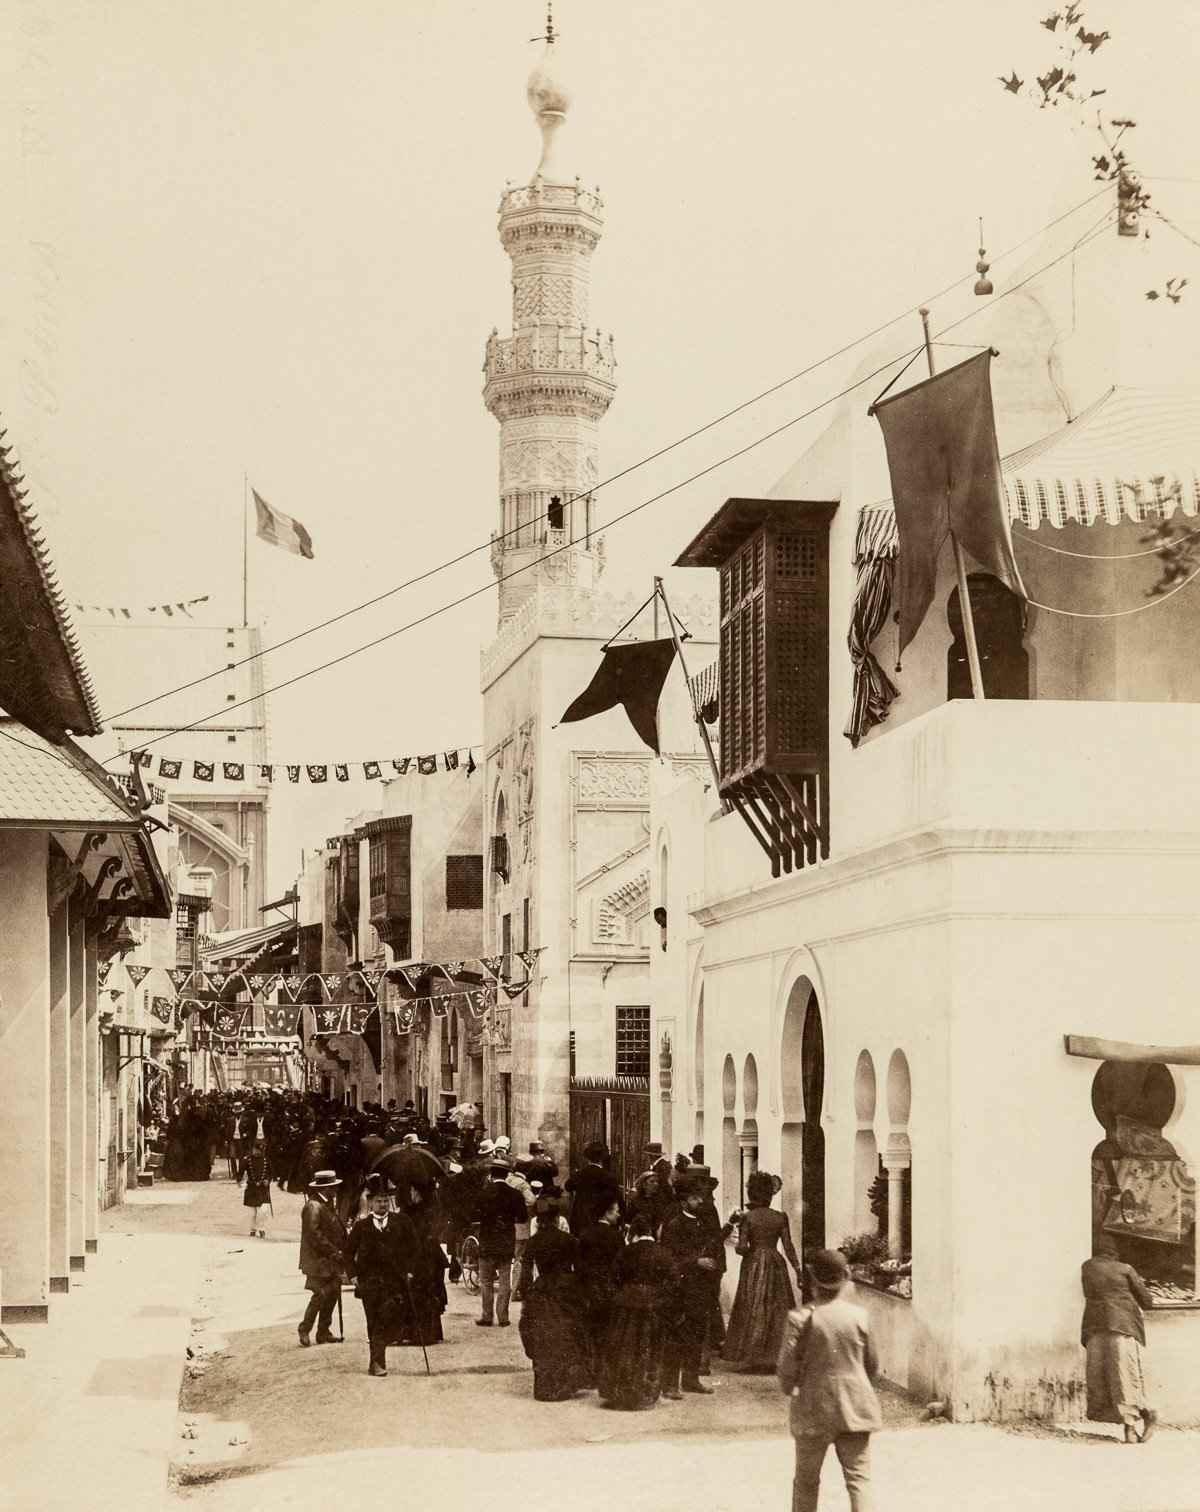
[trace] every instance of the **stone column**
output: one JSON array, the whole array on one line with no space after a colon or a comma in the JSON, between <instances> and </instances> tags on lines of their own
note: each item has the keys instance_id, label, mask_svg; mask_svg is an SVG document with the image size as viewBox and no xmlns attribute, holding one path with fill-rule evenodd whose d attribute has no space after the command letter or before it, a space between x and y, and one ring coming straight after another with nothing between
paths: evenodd
<instances>
[{"instance_id":1,"label":"stone column","mask_svg":"<svg viewBox=\"0 0 1200 1512\"><path fill-rule=\"evenodd\" d=\"M903 1213L905 1173L909 1168L911 1157L907 1152L902 1153L889 1151L883 1155L883 1164L887 1174L888 1186L888 1230L887 1237L889 1258L896 1259L901 1258L903 1247Z\"/></svg>"},{"instance_id":2,"label":"stone column","mask_svg":"<svg viewBox=\"0 0 1200 1512\"><path fill-rule=\"evenodd\" d=\"M85 1012L84 1035L85 1057L84 1102L84 1253L96 1253L98 1246L99 1185L100 1177L99 1153L100 1089L98 1006L98 947L96 930L90 929L85 938L84 994Z\"/></svg>"},{"instance_id":3,"label":"stone column","mask_svg":"<svg viewBox=\"0 0 1200 1512\"><path fill-rule=\"evenodd\" d=\"M47 837L35 832L0 831L0 968L0 1062L7 1070L4 1093L0 1100L0 1190L4 1195L0 1240L0 1266L4 1283L3 1321L45 1321L48 1315L49 1238L48 1208L50 1125L49 1080L49 989L47 895Z\"/></svg>"},{"instance_id":4,"label":"stone column","mask_svg":"<svg viewBox=\"0 0 1200 1512\"><path fill-rule=\"evenodd\" d=\"M49 918L50 1038L50 1289L51 1293L68 1291L70 1284L70 1239L68 1218L70 1203L69 1141L71 1112L70 1061L70 995L67 905L65 901Z\"/></svg>"},{"instance_id":5,"label":"stone column","mask_svg":"<svg viewBox=\"0 0 1200 1512\"><path fill-rule=\"evenodd\" d=\"M86 1199L86 1052L87 1044L85 919L79 897L75 895L69 905L68 922L69 993L69 1074L70 1090L69 1167L70 1206L68 1223L70 1267L72 1271L83 1271L85 1264Z\"/></svg>"}]
</instances>

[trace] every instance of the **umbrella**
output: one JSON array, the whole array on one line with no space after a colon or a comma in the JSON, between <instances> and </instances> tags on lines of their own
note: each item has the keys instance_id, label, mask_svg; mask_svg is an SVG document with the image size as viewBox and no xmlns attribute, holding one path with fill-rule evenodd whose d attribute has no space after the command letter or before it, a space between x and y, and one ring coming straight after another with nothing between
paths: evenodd
<instances>
[{"instance_id":1,"label":"umbrella","mask_svg":"<svg viewBox=\"0 0 1200 1512\"><path fill-rule=\"evenodd\" d=\"M372 1163L370 1170L381 1174L402 1194L412 1186L427 1199L445 1177L445 1168L430 1149L417 1145L394 1145L381 1152Z\"/></svg>"}]
</instances>

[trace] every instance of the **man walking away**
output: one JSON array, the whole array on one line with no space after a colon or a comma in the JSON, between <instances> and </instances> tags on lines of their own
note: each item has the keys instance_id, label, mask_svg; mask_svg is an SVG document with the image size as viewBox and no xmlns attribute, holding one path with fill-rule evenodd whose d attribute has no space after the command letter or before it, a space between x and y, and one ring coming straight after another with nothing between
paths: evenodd
<instances>
[{"instance_id":1,"label":"man walking away","mask_svg":"<svg viewBox=\"0 0 1200 1512\"><path fill-rule=\"evenodd\" d=\"M516 1228L527 1221L526 1203L520 1193L507 1184L508 1168L506 1162L493 1162L489 1174L490 1178L478 1201L481 1302L481 1317L476 1320L478 1326L508 1326L513 1262L516 1246Z\"/></svg>"},{"instance_id":2,"label":"man walking away","mask_svg":"<svg viewBox=\"0 0 1200 1512\"><path fill-rule=\"evenodd\" d=\"M344 1257L345 1230L334 1208L335 1194L341 1183L333 1170L320 1170L314 1174L302 1212L299 1267L304 1274L306 1287L312 1294L298 1329L300 1346L309 1347L312 1324L317 1323L317 1344L335 1342L331 1329L332 1315L339 1298Z\"/></svg>"},{"instance_id":3,"label":"man walking away","mask_svg":"<svg viewBox=\"0 0 1200 1512\"><path fill-rule=\"evenodd\" d=\"M814 1299L813 1306L790 1312L777 1366L779 1386L790 1398L790 1430L796 1443L792 1512L817 1512L822 1464L831 1443L835 1448L850 1499L851 1512L870 1512L869 1464L870 1434L883 1426L874 1384L878 1370L866 1311L841 1296L850 1271L840 1251L820 1250L813 1255L808 1268Z\"/></svg>"},{"instance_id":4,"label":"man walking away","mask_svg":"<svg viewBox=\"0 0 1200 1512\"><path fill-rule=\"evenodd\" d=\"M520 1195L525 1203L526 1211L524 1220L516 1225L512 1300L523 1301L522 1264L526 1249L530 1241L531 1225L536 1199L536 1194L525 1178L510 1166L506 1176L506 1184ZM507 1164L508 1157L506 1153L504 1157Z\"/></svg>"}]
</instances>

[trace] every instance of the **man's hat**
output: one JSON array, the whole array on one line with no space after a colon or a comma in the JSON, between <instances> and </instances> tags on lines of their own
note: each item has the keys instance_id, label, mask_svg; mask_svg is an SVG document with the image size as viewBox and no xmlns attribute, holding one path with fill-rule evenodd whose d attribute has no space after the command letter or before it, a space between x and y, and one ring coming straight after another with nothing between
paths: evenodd
<instances>
[{"instance_id":1,"label":"man's hat","mask_svg":"<svg viewBox=\"0 0 1200 1512\"><path fill-rule=\"evenodd\" d=\"M507 1175L510 1169L509 1164L503 1160L493 1160L490 1164L489 1170L494 1174L499 1172Z\"/></svg>"},{"instance_id":2,"label":"man's hat","mask_svg":"<svg viewBox=\"0 0 1200 1512\"><path fill-rule=\"evenodd\" d=\"M695 1192L706 1195L716 1189L719 1184L719 1180L712 1176L710 1168L705 1165L692 1165L680 1174L678 1184L687 1192Z\"/></svg>"},{"instance_id":3,"label":"man's hat","mask_svg":"<svg viewBox=\"0 0 1200 1512\"><path fill-rule=\"evenodd\" d=\"M334 1187L342 1184L340 1179L334 1170L320 1170L315 1172L308 1184L309 1188L325 1188Z\"/></svg>"},{"instance_id":4,"label":"man's hat","mask_svg":"<svg viewBox=\"0 0 1200 1512\"><path fill-rule=\"evenodd\" d=\"M543 1152L545 1148L544 1143L539 1140L532 1140L529 1145L529 1152L532 1154L538 1154Z\"/></svg>"},{"instance_id":5,"label":"man's hat","mask_svg":"<svg viewBox=\"0 0 1200 1512\"><path fill-rule=\"evenodd\" d=\"M502 1135L497 1138L494 1146L496 1150L502 1149L507 1150L511 1148L511 1141L508 1136Z\"/></svg>"},{"instance_id":6,"label":"man's hat","mask_svg":"<svg viewBox=\"0 0 1200 1512\"><path fill-rule=\"evenodd\" d=\"M849 1269L845 1255L839 1250L822 1249L813 1253L807 1262L814 1281L818 1286L828 1288L838 1287L848 1279Z\"/></svg>"},{"instance_id":7,"label":"man's hat","mask_svg":"<svg viewBox=\"0 0 1200 1512\"><path fill-rule=\"evenodd\" d=\"M488 1139L483 1139L479 1144L477 1148L480 1155L489 1155L493 1153L495 1146L492 1140Z\"/></svg>"},{"instance_id":8,"label":"man's hat","mask_svg":"<svg viewBox=\"0 0 1200 1512\"><path fill-rule=\"evenodd\" d=\"M407 1145L414 1145L419 1143L419 1136L415 1133L407 1133L402 1140L402 1144Z\"/></svg>"},{"instance_id":9,"label":"man's hat","mask_svg":"<svg viewBox=\"0 0 1200 1512\"><path fill-rule=\"evenodd\" d=\"M386 1179L381 1172L372 1172L366 1177L364 1188L368 1197L383 1196L388 1196Z\"/></svg>"},{"instance_id":10,"label":"man's hat","mask_svg":"<svg viewBox=\"0 0 1200 1512\"><path fill-rule=\"evenodd\" d=\"M647 1143L643 1148L643 1153L648 1156L656 1158L661 1157L664 1153L661 1141L653 1141Z\"/></svg>"}]
</instances>

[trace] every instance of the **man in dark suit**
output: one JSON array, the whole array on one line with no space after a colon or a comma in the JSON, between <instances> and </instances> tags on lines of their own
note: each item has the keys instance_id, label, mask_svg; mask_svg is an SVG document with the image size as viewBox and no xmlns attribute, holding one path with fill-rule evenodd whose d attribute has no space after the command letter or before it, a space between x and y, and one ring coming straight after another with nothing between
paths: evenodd
<instances>
[{"instance_id":1,"label":"man in dark suit","mask_svg":"<svg viewBox=\"0 0 1200 1512\"><path fill-rule=\"evenodd\" d=\"M620 1214L624 1217L624 1203L618 1182L606 1166L608 1149L602 1142L594 1142L587 1145L584 1150L585 1164L566 1181L565 1189L570 1199L569 1222L571 1233L577 1237L593 1225L614 1201L618 1202Z\"/></svg>"},{"instance_id":2,"label":"man in dark suit","mask_svg":"<svg viewBox=\"0 0 1200 1512\"><path fill-rule=\"evenodd\" d=\"M420 1264L420 1241L412 1222L401 1212L390 1212L390 1199L383 1178L375 1173L367 1179L370 1213L353 1225L346 1248L347 1268L356 1281L356 1292L363 1304L369 1343L369 1376L387 1376L386 1345L416 1329L409 1305L413 1276Z\"/></svg>"},{"instance_id":3,"label":"man in dark suit","mask_svg":"<svg viewBox=\"0 0 1200 1512\"><path fill-rule=\"evenodd\" d=\"M306 1347L310 1345L310 1331L317 1322L317 1344L336 1342L331 1331L332 1314L340 1296L345 1230L334 1208L334 1195L342 1184L333 1170L321 1170L314 1173L302 1211L299 1268L305 1275L306 1289L312 1293L298 1331L300 1345Z\"/></svg>"},{"instance_id":4,"label":"man in dark suit","mask_svg":"<svg viewBox=\"0 0 1200 1512\"><path fill-rule=\"evenodd\" d=\"M520 1192L507 1184L509 1168L506 1162L496 1161L491 1164L488 1184L479 1195L476 1212L479 1229L479 1266L481 1293L481 1317L476 1320L478 1326L509 1326L509 1311L512 1277L512 1265L516 1249L516 1227L529 1221L526 1203Z\"/></svg>"},{"instance_id":5,"label":"man in dark suit","mask_svg":"<svg viewBox=\"0 0 1200 1512\"><path fill-rule=\"evenodd\" d=\"M677 1213L664 1221L660 1237L661 1247L672 1263L676 1279L679 1310L676 1325L667 1344L664 1360L664 1397L677 1400L684 1392L711 1395L713 1390L699 1380L709 1332L713 1290L718 1271L712 1234L700 1220L701 1211L710 1199L707 1169L702 1177L695 1175L679 1185L680 1205Z\"/></svg>"}]
</instances>

